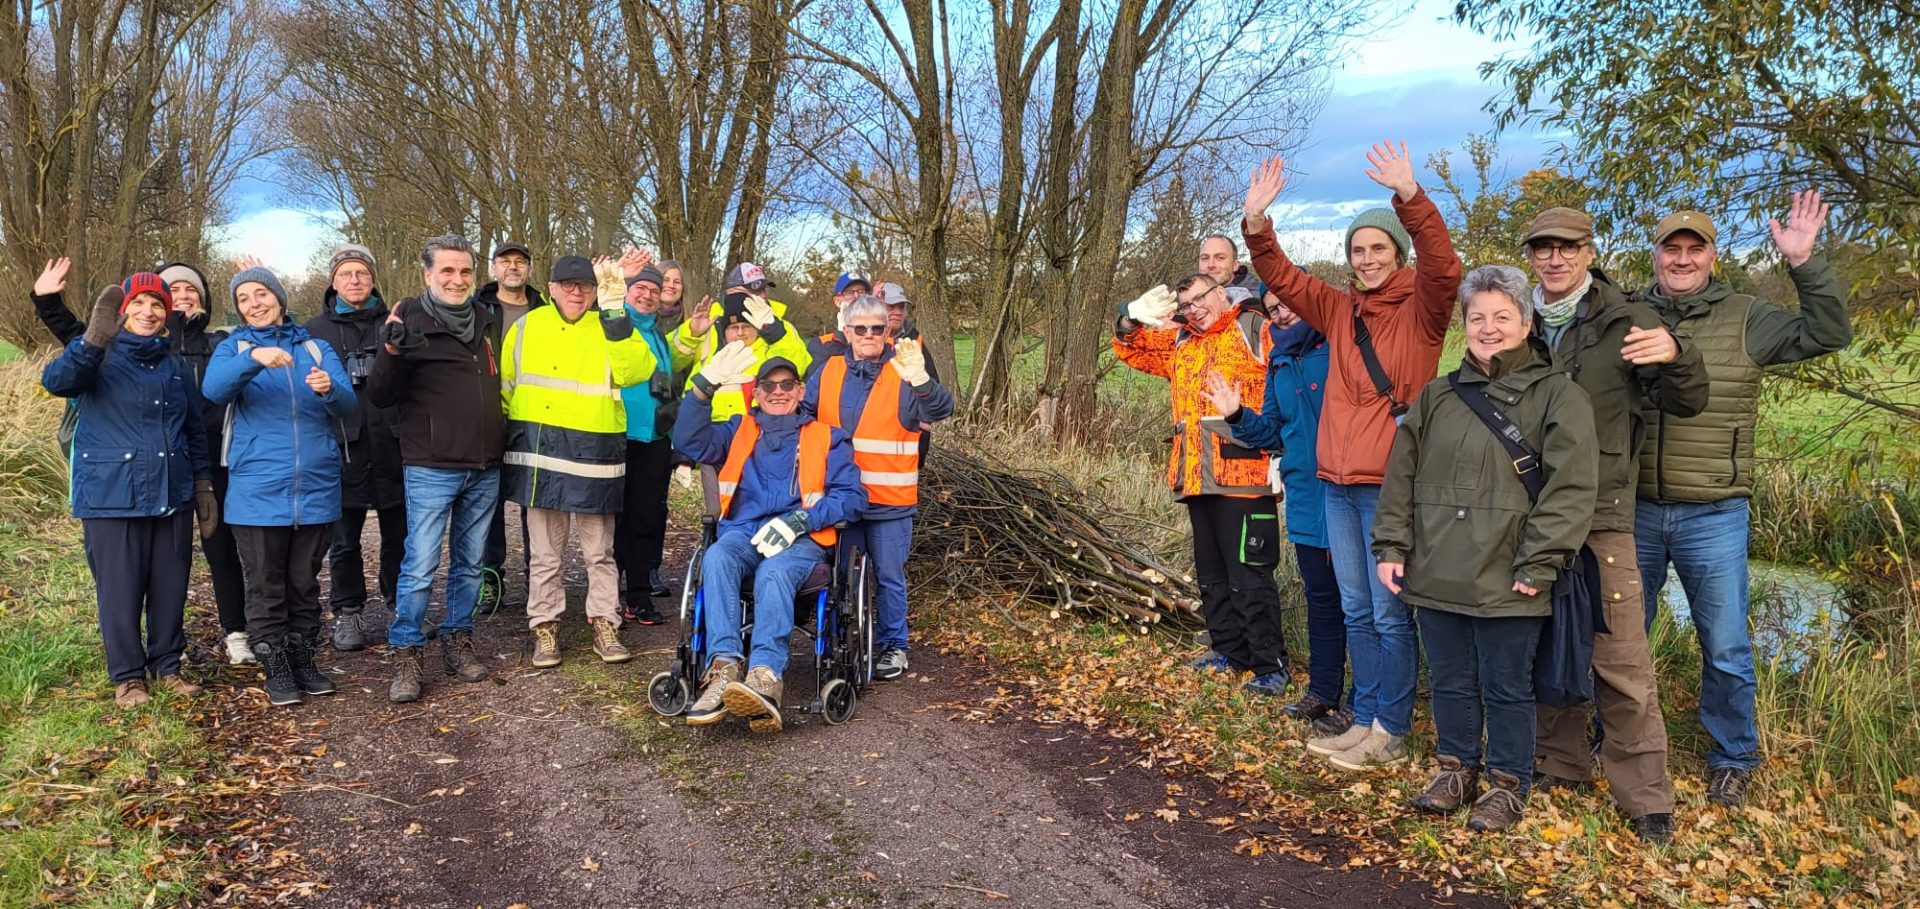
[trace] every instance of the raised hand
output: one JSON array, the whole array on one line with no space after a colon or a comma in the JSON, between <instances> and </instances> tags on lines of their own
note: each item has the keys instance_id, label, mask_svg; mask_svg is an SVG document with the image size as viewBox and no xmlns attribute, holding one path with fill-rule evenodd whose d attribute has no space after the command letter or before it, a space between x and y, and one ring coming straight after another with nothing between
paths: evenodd
<instances>
[{"instance_id":1,"label":"raised hand","mask_svg":"<svg viewBox=\"0 0 1920 909\"><path fill-rule=\"evenodd\" d=\"M1286 184L1283 157L1276 156L1268 158L1257 167L1251 176L1245 202L1245 221L1247 227L1256 227L1264 222L1266 211L1284 188Z\"/></svg>"},{"instance_id":2,"label":"raised hand","mask_svg":"<svg viewBox=\"0 0 1920 909\"><path fill-rule=\"evenodd\" d=\"M619 265L624 279L630 280L636 277L644 267L653 261L652 253L648 250L627 246L619 259Z\"/></svg>"},{"instance_id":3,"label":"raised hand","mask_svg":"<svg viewBox=\"0 0 1920 909\"><path fill-rule=\"evenodd\" d=\"M1822 203L1818 190L1807 190L1794 195L1787 223L1784 227L1779 219L1770 219L1769 225L1775 245L1791 267L1797 267L1805 263L1811 256L1818 233L1830 213L1830 206Z\"/></svg>"},{"instance_id":4,"label":"raised hand","mask_svg":"<svg viewBox=\"0 0 1920 909\"><path fill-rule=\"evenodd\" d=\"M593 268L596 280L597 302L599 308L604 311L620 311L624 305L626 286L622 273L623 266L610 257L601 257L593 261Z\"/></svg>"},{"instance_id":5,"label":"raised hand","mask_svg":"<svg viewBox=\"0 0 1920 909\"><path fill-rule=\"evenodd\" d=\"M32 294L40 296L62 293L66 287L68 274L71 268L71 259L64 257L48 260L33 285Z\"/></svg>"},{"instance_id":6,"label":"raised hand","mask_svg":"<svg viewBox=\"0 0 1920 909\"><path fill-rule=\"evenodd\" d=\"M265 263L257 256L250 254L245 254L236 258L233 263L234 268L236 272L258 267L263 267Z\"/></svg>"},{"instance_id":7,"label":"raised hand","mask_svg":"<svg viewBox=\"0 0 1920 909\"><path fill-rule=\"evenodd\" d=\"M1205 387L1201 394L1221 416L1230 416L1241 408L1242 402L1237 389L1216 370L1210 370L1205 377Z\"/></svg>"},{"instance_id":8,"label":"raised hand","mask_svg":"<svg viewBox=\"0 0 1920 909\"><path fill-rule=\"evenodd\" d=\"M744 304L745 315L750 323L757 329L764 329L773 324L776 316L769 302L762 296L755 294L749 294Z\"/></svg>"},{"instance_id":9,"label":"raised hand","mask_svg":"<svg viewBox=\"0 0 1920 909\"><path fill-rule=\"evenodd\" d=\"M712 296L709 294L702 297L698 304L686 314L686 320L690 334L695 337L703 337L711 327L713 321L711 312Z\"/></svg>"},{"instance_id":10,"label":"raised hand","mask_svg":"<svg viewBox=\"0 0 1920 909\"><path fill-rule=\"evenodd\" d=\"M1410 201L1420 190L1405 142L1401 142L1397 152L1390 141L1376 144L1367 152L1367 159L1372 166L1365 173L1370 179L1383 186L1393 190L1402 202Z\"/></svg>"}]
</instances>

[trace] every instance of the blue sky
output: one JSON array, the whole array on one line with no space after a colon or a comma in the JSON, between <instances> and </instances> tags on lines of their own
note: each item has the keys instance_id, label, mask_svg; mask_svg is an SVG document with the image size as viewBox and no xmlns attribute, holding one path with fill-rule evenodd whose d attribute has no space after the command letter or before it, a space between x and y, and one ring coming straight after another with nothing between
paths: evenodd
<instances>
[{"instance_id":1,"label":"blue sky","mask_svg":"<svg viewBox=\"0 0 1920 909\"><path fill-rule=\"evenodd\" d=\"M1496 42L1450 22L1453 0L1418 0L1402 19L1356 49L1334 78L1334 89L1307 145L1289 160L1290 185L1272 212L1286 244L1300 260L1335 257L1348 220L1361 209L1386 203L1387 192L1364 177L1366 149L1376 140L1405 139L1426 183L1432 182L1423 165L1428 154L1442 148L1458 149L1469 133L1490 131L1491 121L1481 108L1498 88L1482 83L1476 69L1480 63L1517 49L1517 44ZM315 253L339 241L338 216L301 210L271 179L252 179L236 186L235 221L224 229L224 252L257 254L282 273L299 274L314 266ZM1504 173L1514 176L1544 160L1549 152L1549 140L1524 128L1501 136Z\"/></svg>"}]
</instances>

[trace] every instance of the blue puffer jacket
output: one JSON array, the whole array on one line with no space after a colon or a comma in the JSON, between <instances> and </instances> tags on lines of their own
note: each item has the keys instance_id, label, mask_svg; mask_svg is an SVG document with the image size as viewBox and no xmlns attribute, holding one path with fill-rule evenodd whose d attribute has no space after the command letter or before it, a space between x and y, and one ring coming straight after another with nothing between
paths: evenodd
<instances>
[{"instance_id":1,"label":"blue puffer jacket","mask_svg":"<svg viewBox=\"0 0 1920 909\"><path fill-rule=\"evenodd\" d=\"M310 526L338 521L341 512L343 459L333 422L353 416L357 398L336 351L294 323L284 322L270 328L238 327L217 347L208 366L203 391L210 401L233 404L228 446L229 487L222 517L230 523L243 526ZM293 364L267 370L241 346L278 348L292 354ZM317 365L331 377L332 387L326 396L317 395L305 384L306 375ZM316 364L309 346L319 349L320 361Z\"/></svg>"},{"instance_id":2,"label":"blue puffer jacket","mask_svg":"<svg viewBox=\"0 0 1920 909\"><path fill-rule=\"evenodd\" d=\"M672 403L678 398L676 385L670 366L671 352L658 325L657 313L642 314L629 305L627 311L636 332L653 351L657 367L648 383L621 387L620 392L627 414L626 434L629 439L645 443L666 437L672 425Z\"/></svg>"},{"instance_id":3,"label":"blue puffer jacket","mask_svg":"<svg viewBox=\"0 0 1920 909\"><path fill-rule=\"evenodd\" d=\"M133 518L165 515L192 506L195 479L210 479L211 460L202 420L203 402L188 364L172 350L166 337L144 337L122 330L110 353L76 338L43 370L42 385L53 395L75 399L79 414L70 458L70 501L76 518Z\"/></svg>"},{"instance_id":4,"label":"blue puffer jacket","mask_svg":"<svg viewBox=\"0 0 1920 909\"><path fill-rule=\"evenodd\" d=\"M1329 547L1324 514L1324 481L1318 477L1316 451L1318 428L1329 364L1327 340L1302 320L1289 329L1271 328L1274 346L1270 356L1264 403L1260 414L1243 408L1228 420L1236 437L1249 445L1280 453L1280 471L1286 495L1285 518L1290 541L1323 549Z\"/></svg>"},{"instance_id":5,"label":"blue puffer jacket","mask_svg":"<svg viewBox=\"0 0 1920 909\"><path fill-rule=\"evenodd\" d=\"M799 429L812 419L797 412L782 416L769 415L754 409L761 434L745 466L728 515L717 524L720 535L735 530L754 533L769 520L802 508L797 478ZM866 492L853 461L851 435L834 429L829 450L825 494L807 513L811 530L860 519L867 504ZM674 447L698 463L719 467L724 463L743 416L736 415L721 423L713 423L711 401L691 392L683 398L673 432Z\"/></svg>"}]
</instances>

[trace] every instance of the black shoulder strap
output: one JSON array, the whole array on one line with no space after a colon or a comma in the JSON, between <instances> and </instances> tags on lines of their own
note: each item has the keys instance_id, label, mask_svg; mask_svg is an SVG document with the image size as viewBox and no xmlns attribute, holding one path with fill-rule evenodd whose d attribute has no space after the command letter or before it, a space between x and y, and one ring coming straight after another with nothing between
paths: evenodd
<instances>
[{"instance_id":1,"label":"black shoulder strap","mask_svg":"<svg viewBox=\"0 0 1920 909\"><path fill-rule=\"evenodd\" d=\"M1485 393L1478 386L1460 383L1457 370L1448 375L1449 384L1461 401L1465 403L1502 444L1511 459L1513 467L1532 501L1536 501L1546 486L1538 454L1528 443L1516 426L1494 406Z\"/></svg>"},{"instance_id":2,"label":"black shoulder strap","mask_svg":"<svg viewBox=\"0 0 1920 909\"><path fill-rule=\"evenodd\" d=\"M1354 304L1352 311L1354 340L1359 350L1365 368L1378 394L1390 401L1390 414L1397 418L1405 415L1409 409L1407 404L1397 399L1394 394L1394 383L1383 368L1371 339L1370 332L1361 315L1359 304Z\"/></svg>"}]
</instances>

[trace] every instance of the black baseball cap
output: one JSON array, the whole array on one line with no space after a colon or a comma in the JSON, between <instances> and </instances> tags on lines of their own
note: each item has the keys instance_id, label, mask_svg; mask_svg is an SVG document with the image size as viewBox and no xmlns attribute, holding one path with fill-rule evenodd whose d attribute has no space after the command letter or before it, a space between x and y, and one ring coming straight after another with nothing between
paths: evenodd
<instances>
[{"instance_id":1,"label":"black baseball cap","mask_svg":"<svg viewBox=\"0 0 1920 909\"><path fill-rule=\"evenodd\" d=\"M555 261L549 279L553 283L582 283L592 285L597 283L593 265L587 258L579 256L564 256Z\"/></svg>"},{"instance_id":2,"label":"black baseball cap","mask_svg":"<svg viewBox=\"0 0 1920 909\"><path fill-rule=\"evenodd\" d=\"M508 241L495 247L491 258L497 259L511 252L517 252L532 261L531 252L527 246L516 241Z\"/></svg>"}]
</instances>

